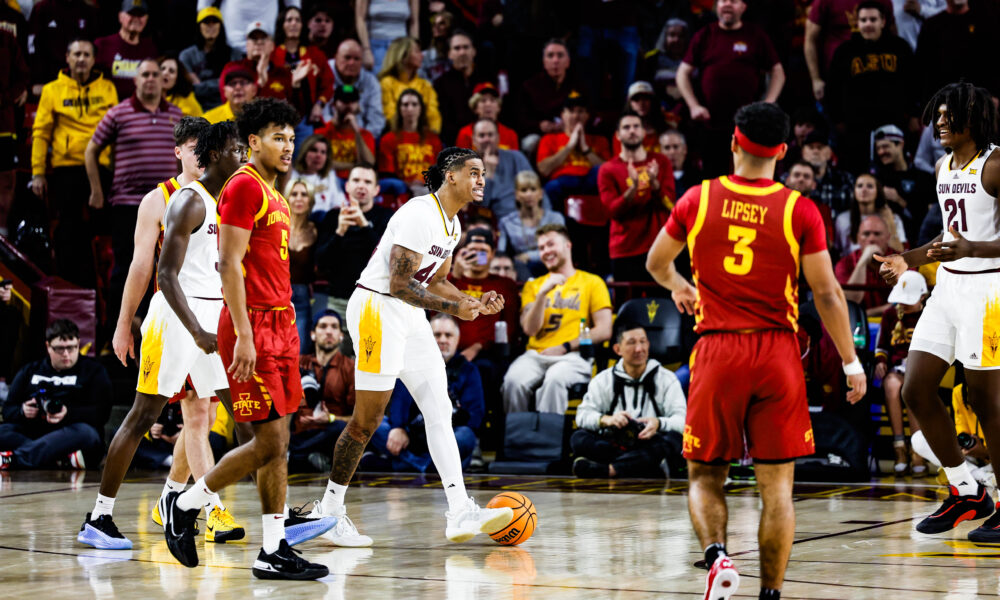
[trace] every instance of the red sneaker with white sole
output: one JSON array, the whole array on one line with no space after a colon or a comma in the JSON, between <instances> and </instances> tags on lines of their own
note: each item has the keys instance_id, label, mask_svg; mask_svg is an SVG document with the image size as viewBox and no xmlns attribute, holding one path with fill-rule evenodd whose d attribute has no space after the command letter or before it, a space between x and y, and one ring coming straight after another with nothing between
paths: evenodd
<instances>
[{"instance_id":1,"label":"red sneaker with white sole","mask_svg":"<svg viewBox=\"0 0 1000 600\"><path fill-rule=\"evenodd\" d=\"M706 591L704 596L704 600L727 600L736 592L739 584L739 575L729 556L724 555L717 558L712 565L706 579Z\"/></svg>"}]
</instances>

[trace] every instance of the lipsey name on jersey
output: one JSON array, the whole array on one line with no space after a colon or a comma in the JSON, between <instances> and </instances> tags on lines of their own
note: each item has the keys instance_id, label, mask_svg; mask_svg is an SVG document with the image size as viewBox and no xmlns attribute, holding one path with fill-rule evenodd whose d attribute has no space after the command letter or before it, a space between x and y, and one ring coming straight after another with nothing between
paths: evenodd
<instances>
[{"instance_id":1,"label":"lipsey name on jersey","mask_svg":"<svg viewBox=\"0 0 1000 600\"><path fill-rule=\"evenodd\" d=\"M938 183L938 194L972 194L976 193L977 187L977 183Z\"/></svg>"},{"instance_id":2,"label":"lipsey name on jersey","mask_svg":"<svg viewBox=\"0 0 1000 600\"><path fill-rule=\"evenodd\" d=\"M740 201L736 201L725 199L722 210L722 217L743 221L749 223L763 225L766 214L769 208L755 204Z\"/></svg>"}]
</instances>

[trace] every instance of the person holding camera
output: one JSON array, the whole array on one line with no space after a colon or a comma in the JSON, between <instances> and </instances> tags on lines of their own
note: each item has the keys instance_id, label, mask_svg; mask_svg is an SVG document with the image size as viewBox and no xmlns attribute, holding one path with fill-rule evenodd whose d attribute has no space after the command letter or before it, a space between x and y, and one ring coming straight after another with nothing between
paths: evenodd
<instances>
[{"instance_id":1,"label":"person holding camera","mask_svg":"<svg viewBox=\"0 0 1000 600\"><path fill-rule=\"evenodd\" d=\"M481 425L485 410L483 386L477 368L457 351L460 340L459 324L450 314L436 313L431 319L431 328L445 363L449 396L453 404L452 424L463 468L468 467L478 440L475 432ZM361 460L360 469L366 471L407 471L428 472L433 463L427 444L424 419L409 391L401 381L397 381L389 406L388 414L371 438L371 446L377 451L366 453Z\"/></svg>"},{"instance_id":2,"label":"person holding camera","mask_svg":"<svg viewBox=\"0 0 1000 600\"><path fill-rule=\"evenodd\" d=\"M662 367L657 360L649 358L649 341L643 326L633 322L618 323L613 351L622 358L613 368L601 371L591 382L576 415L577 429L569 440L576 458L573 465L574 476L581 478L660 477L685 464L681 454L686 413L686 399L680 383L674 374Z\"/></svg>"},{"instance_id":3,"label":"person holding camera","mask_svg":"<svg viewBox=\"0 0 1000 600\"><path fill-rule=\"evenodd\" d=\"M94 359L80 355L79 328L71 321L59 318L48 327L45 334L48 357L28 364L16 374L2 409L4 423L0 425L0 469L21 468L27 469L59 466L60 461L73 468L84 469L87 463L97 467L104 452L103 427L108 418L109 408L106 403L112 396L111 381L105 369Z\"/></svg>"}]
</instances>

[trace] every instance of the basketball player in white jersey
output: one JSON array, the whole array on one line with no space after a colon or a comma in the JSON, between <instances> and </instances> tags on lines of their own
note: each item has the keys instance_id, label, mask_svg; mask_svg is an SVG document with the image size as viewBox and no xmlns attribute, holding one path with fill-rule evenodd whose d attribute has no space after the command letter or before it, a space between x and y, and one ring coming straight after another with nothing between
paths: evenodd
<instances>
[{"instance_id":1,"label":"basketball player in white jersey","mask_svg":"<svg viewBox=\"0 0 1000 600\"><path fill-rule=\"evenodd\" d=\"M190 182L172 195L163 214L164 240L156 276L160 289L153 297L142 329L143 337L139 363L140 371L135 402L111 443L95 509L89 514L77 538L79 542L103 549L130 549L132 543L117 530L111 515L115 497L141 438L157 419L167 401L190 379L198 398L207 399L216 394L228 402L228 382L224 367L217 353L216 331L222 304L221 280L216 267L218 260L215 198L228 178L245 159L238 143L235 125L227 122L203 127L194 150L198 165L206 169L201 178ZM213 498L206 535L210 541L224 542L243 538L246 533L219 509L221 502Z\"/></svg>"},{"instance_id":2,"label":"basketball player in white jersey","mask_svg":"<svg viewBox=\"0 0 1000 600\"><path fill-rule=\"evenodd\" d=\"M315 502L312 517L337 516L338 524L323 536L338 546L369 546L372 538L360 534L346 514L344 495L368 441L380 423L397 379L404 383L413 396L425 420L427 444L435 466L441 478L448 502L446 537L453 542L463 542L482 532L493 532L506 526L512 518L511 509L481 509L465 490L460 456L452 427L452 404L448 394L445 366L424 311L429 310L447 313L468 321L482 314L494 314L503 309L504 299L489 291L478 300L461 292L445 279L452 264L452 253L461 236L457 212L469 202L482 202L485 182L483 160L472 150L453 147L441 151L435 164L424 175L430 194L413 198L393 214L374 254L361 274L347 307L347 322L357 358L355 366L356 402L352 418L336 444L330 479L322 502Z\"/></svg>"},{"instance_id":3,"label":"basketball player in white jersey","mask_svg":"<svg viewBox=\"0 0 1000 600\"><path fill-rule=\"evenodd\" d=\"M1000 152L994 144L998 134L998 114L989 92L966 82L946 85L929 101L923 116L948 152L936 163L938 196L945 230L932 242L920 248L889 257L878 257L884 279L892 285L905 270L940 260L935 287L913 333L902 396L912 414L920 424L931 450L941 460L950 485L950 495L939 509L916 525L921 533L939 533L950 530L963 521L993 516L967 535L974 542L1000 543L1000 517L986 488L974 479L959 447L950 415L938 396L939 383L950 365L957 360L964 364L970 402L980 421L992 462L1000 465L1000 205Z\"/></svg>"}]
</instances>

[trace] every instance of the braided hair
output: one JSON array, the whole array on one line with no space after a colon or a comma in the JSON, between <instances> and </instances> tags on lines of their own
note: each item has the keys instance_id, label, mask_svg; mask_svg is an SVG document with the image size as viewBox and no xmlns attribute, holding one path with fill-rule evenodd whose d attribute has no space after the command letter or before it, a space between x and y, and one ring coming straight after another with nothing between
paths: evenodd
<instances>
[{"instance_id":1,"label":"braided hair","mask_svg":"<svg viewBox=\"0 0 1000 600\"><path fill-rule=\"evenodd\" d=\"M425 184L432 193L440 189L444 182L446 172L453 172L463 167L469 159L481 159L481 156L475 151L471 149L452 146L444 149L438 155L435 164L430 166L428 169L422 172Z\"/></svg>"},{"instance_id":2,"label":"braided hair","mask_svg":"<svg viewBox=\"0 0 1000 600\"><path fill-rule=\"evenodd\" d=\"M990 92L985 89L963 81L944 86L931 98L925 107L923 115L923 123L931 125L935 140L941 139L939 129L933 125L937 120L939 107L943 104L947 106L947 125L952 132L959 132L968 128L971 136L978 150L983 150L991 143L998 142L998 112L992 101Z\"/></svg>"}]
</instances>

